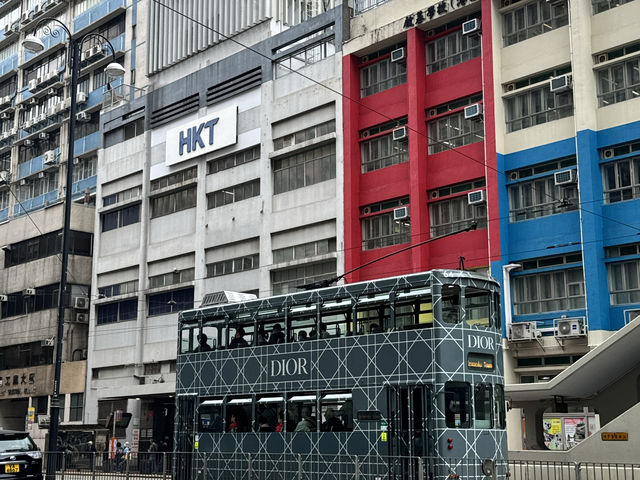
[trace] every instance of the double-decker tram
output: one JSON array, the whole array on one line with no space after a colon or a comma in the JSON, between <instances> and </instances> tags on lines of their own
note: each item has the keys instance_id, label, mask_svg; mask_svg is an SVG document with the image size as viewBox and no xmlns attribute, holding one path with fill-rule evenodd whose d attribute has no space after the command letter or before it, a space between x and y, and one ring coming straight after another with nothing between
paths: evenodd
<instances>
[{"instance_id":1,"label":"double-decker tram","mask_svg":"<svg viewBox=\"0 0 640 480\"><path fill-rule=\"evenodd\" d=\"M435 270L426 272L204 307L180 313L176 395L176 452L190 453L176 458L176 478L283 479L287 478L460 479L503 476L506 444L499 286L494 279L469 271Z\"/></svg>"}]
</instances>

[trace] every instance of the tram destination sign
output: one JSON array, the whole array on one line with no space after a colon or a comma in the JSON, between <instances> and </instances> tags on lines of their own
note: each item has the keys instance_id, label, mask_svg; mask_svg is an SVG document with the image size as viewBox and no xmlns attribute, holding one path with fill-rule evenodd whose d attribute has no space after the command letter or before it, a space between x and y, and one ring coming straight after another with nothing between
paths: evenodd
<instances>
[{"instance_id":1,"label":"tram destination sign","mask_svg":"<svg viewBox=\"0 0 640 480\"><path fill-rule=\"evenodd\" d=\"M357 417L358 421L380 421L382 417L381 412L376 410L361 410L357 412Z\"/></svg>"},{"instance_id":2,"label":"tram destination sign","mask_svg":"<svg viewBox=\"0 0 640 480\"><path fill-rule=\"evenodd\" d=\"M237 140L237 113L238 109L236 105L211 113L205 116L180 125L166 132L166 149L165 164L169 166L235 144Z\"/></svg>"}]
</instances>

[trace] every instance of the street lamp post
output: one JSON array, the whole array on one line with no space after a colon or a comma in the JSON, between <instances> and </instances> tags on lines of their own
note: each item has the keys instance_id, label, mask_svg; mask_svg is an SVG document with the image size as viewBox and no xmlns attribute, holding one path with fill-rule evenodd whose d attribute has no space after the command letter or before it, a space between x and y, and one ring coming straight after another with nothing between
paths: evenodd
<instances>
[{"instance_id":1,"label":"street lamp post","mask_svg":"<svg viewBox=\"0 0 640 480\"><path fill-rule=\"evenodd\" d=\"M63 337L64 333L64 318L66 303L68 252L72 198L74 142L77 103L77 86L81 60L80 54L83 44L88 40L92 39L100 41L109 46L113 60L105 69L105 74L109 79L124 75L125 69L116 61L114 48L110 41L101 34L90 33L75 39L67 26L58 19L46 17L40 20L35 28L34 32L42 27L45 33L57 38L61 31L49 27L49 22L55 22L61 26L68 36L69 42L67 53L67 66L71 71L70 111L68 133L64 219L62 239L62 252L59 292L54 379L50 416L47 466L46 470L47 480L55 480L55 475L57 442L60 413L60 404L59 399L61 375ZM39 53L45 50L45 45L39 38L32 34L25 37L22 43L24 49L33 53Z\"/></svg>"}]
</instances>

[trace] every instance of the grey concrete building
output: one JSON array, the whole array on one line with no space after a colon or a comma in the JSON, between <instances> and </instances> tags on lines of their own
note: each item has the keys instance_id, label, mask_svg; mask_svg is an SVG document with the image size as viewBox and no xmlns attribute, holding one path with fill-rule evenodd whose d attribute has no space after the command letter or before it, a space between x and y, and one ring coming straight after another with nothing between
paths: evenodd
<instances>
[{"instance_id":1,"label":"grey concrete building","mask_svg":"<svg viewBox=\"0 0 640 480\"><path fill-rule=\"evenodd\" d=\"M83 424L91 270L92 242L98 148L100 144L99 119L104 100L108 104L130 92L135 81L136 57L144 58L145 45L136 46L135 37L139 5L133 0L7 0L0 4L0 238L2 265L0 272L0 295L2 318L0 325L0 428L23 429L27 426L36 440L43 447L53 385L53 365L57 318L64 197L69 190L73 200L71 223L72 236L62 357L63 361L61 391L63 432ZM97 33L110 40L115 50L116 59L127 68L125 77L110 83L103 70L111 60L111 52L101 40L94 38L83 43L78 93L78 119L75 136L72 186L65 185L71 74L67 57L67 34L55 21L43 23L48 17L63 22L77 40L88 33ZM26 52L20 43L28 34L42 38L46 50L37 54Z\"/></svg>"},{"instance_id":2,"label":"grey concrete building","mask_svg":"<svg viewBox=\"0 0 640 480\"><path fill-rule=\"evenodd\" d=\"M148 3L149 25L147 66L148 94L102 113L103 148L98 154L94 250L88 350L86 424L104 423L115 409L133 414L128 429L117 432L117 438L131 441L144 452L152 440L172 442L178 310L200 306L206 294L223 290L255 293L262 296L290 291L301 284L342 273L343 257L342 167L341 64L342 25L348 6L331 1L195 1L176 4L175 10L163 8L156 2Z\"/></svg>"}]
</instances>

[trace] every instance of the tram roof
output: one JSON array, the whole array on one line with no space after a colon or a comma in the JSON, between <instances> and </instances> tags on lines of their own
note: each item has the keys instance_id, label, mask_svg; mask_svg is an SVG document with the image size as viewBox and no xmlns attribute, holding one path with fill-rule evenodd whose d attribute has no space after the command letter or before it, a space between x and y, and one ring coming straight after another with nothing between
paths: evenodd
<instances>
[{"instance_id":1,"label":"tram roof","mask_svg":"<svg viewBox=\"0 0 640 480\"><path fill-rule=\"evenodd\" d=\"M274 308L278 308L284 305L316 304L318 300L357 299L362 296L388 292L394 290L409 289L430 286L434 280L442 284L455 284L459 281L470 280L492 283L496 287L500 284L492 277L475 272L449 269L438 269L411 274L370 280L349 284L339 285L304 291L231 303L212 305L190 310L182 311L179 315L180 322L191 322L201 317L220 316L225 312L237 312L241 310L252 310Z\"/></svg>"},{"instance_id":2,"label":"tram roof","mask_svg":"<svg viewBox=\"0 0 640 480\"><path fill-rule=\"evenodd\" d=\"M520 403L550 399L557 396L580 399L591 398L622 377L640 364L640 315L589 352L548 382L543 382L527 384L511 384L505 386L507 398L516 406Z\"/></svg>"}]
</instances>

